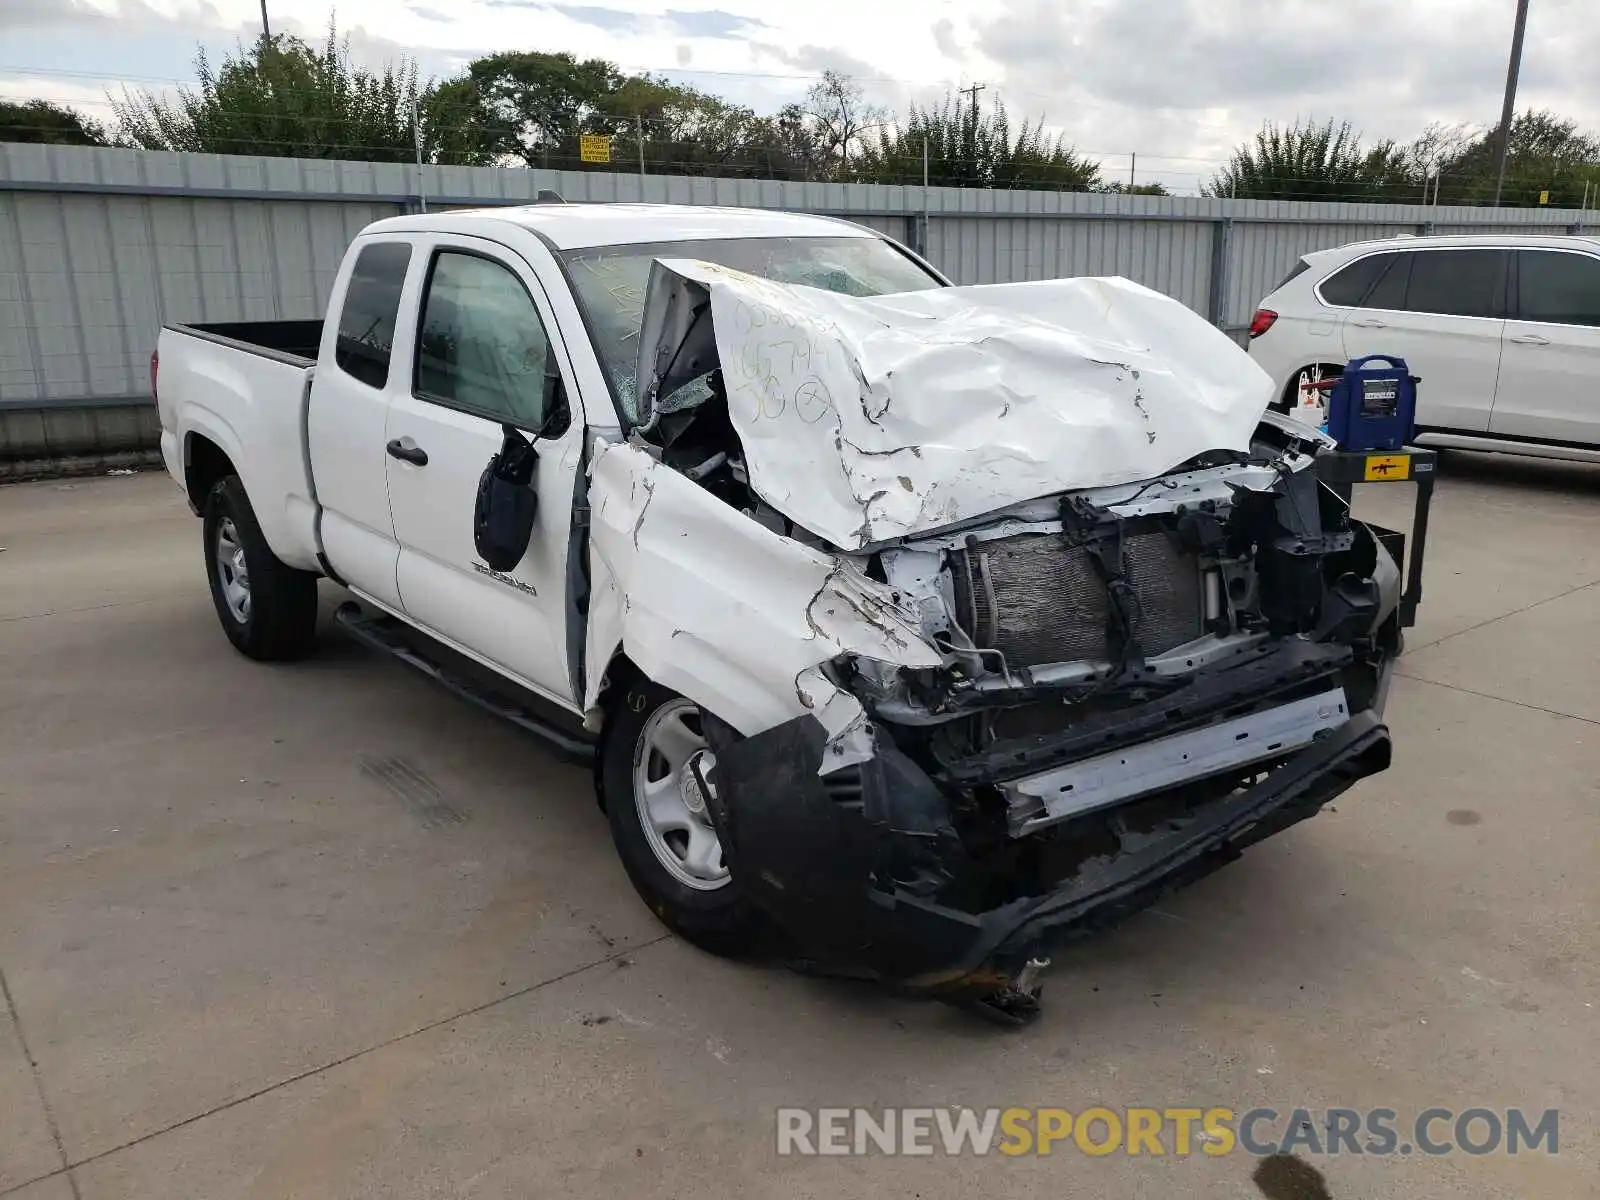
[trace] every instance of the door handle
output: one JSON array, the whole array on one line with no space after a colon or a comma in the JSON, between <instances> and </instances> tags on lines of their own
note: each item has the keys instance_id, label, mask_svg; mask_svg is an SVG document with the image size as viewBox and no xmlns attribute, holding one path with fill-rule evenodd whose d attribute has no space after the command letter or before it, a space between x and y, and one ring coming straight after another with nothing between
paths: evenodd
<instances>
[{"instance_id":1,"label":"door handle","mask_svg":"<svg viewBox=\"0 0 1600 1200\"><path fill-rule=\"evenodd\" d=\"M1539 346L1545 346L1550 344L1549 339L1537 334L1525 334L1509 337L1510 341L1517 344Z\"/></svg>"},{"instance_id":2,"label":"door handle","mask_svg":"<svg viewBox=\"0 0 1600 1200\"><path fill-rule=\"evenodd\" d=\"M1385 322L1381 320L1373 318L1363 318L1354 320L1350 323L1355 327L1369 329L1379 329L1388 327Z\"/></svg>"},{"instance_id":3,"label":"door handle","mask_svg":"<svg viewBox=\"0 0 1600 1200\"><path fill-rule=\"evenodd\" d=\"M394 439L388 442L386 447L387 453L392 457L419 466L426 466L429 460L427 453L410 438L406 437Z\"/></svg>"}]
</instances>

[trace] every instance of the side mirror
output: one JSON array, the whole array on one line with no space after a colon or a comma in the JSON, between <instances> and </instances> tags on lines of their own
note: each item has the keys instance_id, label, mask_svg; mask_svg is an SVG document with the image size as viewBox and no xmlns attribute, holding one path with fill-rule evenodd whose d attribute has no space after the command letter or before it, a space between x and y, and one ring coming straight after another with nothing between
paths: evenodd
<instances>
[{"instance_id":1,"label":"side mirror","mask_svg":"<svg viewBox=\"0 0 1600 1200\"><path fill-rule=\"evenodd\" d=\"M489 461L480 478L474 512L474 545L487 566L494 571L510 571L518 565L527 552L537 513L538 495L534 485L538 459L534 443L512 425L503 425L502 449Z\"/></svg>"}]
</instances>

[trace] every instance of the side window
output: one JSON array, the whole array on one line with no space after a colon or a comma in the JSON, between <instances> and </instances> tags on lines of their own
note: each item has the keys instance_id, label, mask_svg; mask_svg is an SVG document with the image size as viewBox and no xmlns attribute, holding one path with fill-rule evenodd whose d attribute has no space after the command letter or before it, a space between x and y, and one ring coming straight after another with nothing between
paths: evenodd
<instances>
[{"instance_id":1,"label":"side window","mask_svg":"<svg viewBox=\"0 0 1600 1200\"><path fill-rule=\"evenodd\" d=\"M1309 269L1311 265L1302 257L1297 262L1272 290L1278 290Z\"/></svg>"},{"instance_id":2,"label":"side window","mask_svg":"<svg viewBox=\"0 0 1600 1200\"><path fill-rule=\"evenodd\" d=\"M386 385L401 294L412 250L408 243L384 242L369 244L359 252L344 298L335 345L335 362L342 371L370 387L381 388Z\"/></svg>"},{"instance_id":3,"label":"side window","mask_svg":"<svg viewBox=\"0 0 1600 1200\"><path fill-rule=\"evenodd\" d=\"M1370 255L1348 264L1320 284L1320 292L1325 302L1331 305L1353 307L1361 305L1374 283L1390 263L1399 256L1392 253Z\"/></svg>"},{"instance_id":4,"label":"side window","mask_svg":"<svg viewBox=\"0 0 1600 1200\"><path fill-rule=\"evenodd\" d=\"M445 250L435 257L422 305L415 376L416 395L532 430L542 426L548 394L555 376L547 334L532 299L516 274L498 262L473 254Z\"/></svg>"},{"instance_id":5,"label":"side window","mask_svg":"<svg viewBox=\"0 0 1600 1200\"><path fill-rule=\"evenodd\" d=\"M1478 317L1499 317L1504 313L1503 296L1507 255L1505 251L1490 249L1416 251L1407 290L1405 308L1411 312Z\"/></svg>"},{"instance_id":6,"label":"side window","mask_svg":"<svg viewBox=\"0 0 1600 1200\"><path fill-rule=\"evenodd\" d=\"M1407 252L1383 256L1390 260L1370 289L1363 303L1363 307L1393 311L1404 309L1407 285L1415 254Z\"/></svg>"},{"instance_id":7,"label":"side window","mask_svg":"<svg viewBox=\"0 0 1600 1200\"><path fill-rule=\"evenodd\" d=\"M1518 316L1520 320L1600 327L1600 260L1583 254L1521 249L1518 253Z\"/></svg>"}]
</instances>

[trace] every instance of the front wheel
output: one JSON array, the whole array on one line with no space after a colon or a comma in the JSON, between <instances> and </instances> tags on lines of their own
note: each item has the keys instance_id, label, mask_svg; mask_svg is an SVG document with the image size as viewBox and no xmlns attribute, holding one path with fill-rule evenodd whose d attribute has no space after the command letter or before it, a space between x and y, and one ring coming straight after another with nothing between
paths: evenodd
<instances>
[{"instance_id":1,"label":"front wheel","mask_svg":"<svg viewBox=\"0 0 1600 1200\"><path fill-rule=\"evenodd\" d=\"M205 500L203 511L204 553L210 587L218 617L230 642L244 655L264 662L302 657L313 645L317 615L316 575L287 566L274 554L261 531L243 485L237 476L228 476L217 482Z\"/></svg>"},{"instance_id":2,"label":"front wheel","mask_svg":"<svg viewBox=\"0 0 1600 1200\"><path fill-rule=\"evenodd\" d=\"M703 785L715 764L702 730L700 709L691 701L642 678L627 686L613 704L598 766L608 817L620 859L639 895L669 928L700 948L727 957L745 957L760 948L768 929L763 913L747 899L725 859L723 849L706 807Z\"/></svg>"}]
</instances>

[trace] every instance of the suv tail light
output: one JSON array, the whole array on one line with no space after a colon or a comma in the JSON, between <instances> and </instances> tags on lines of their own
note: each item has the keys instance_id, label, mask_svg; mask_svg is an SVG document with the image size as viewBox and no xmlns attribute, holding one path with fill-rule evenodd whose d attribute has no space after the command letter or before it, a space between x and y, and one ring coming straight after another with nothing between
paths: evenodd
<instances>
[{"instance_id":1,"label":"suv tail light","mask_svg":"<svg viewBox=\"0 0 1600 1200\"><path fill-rule=\"evenodd\" d=\"M159 356L159 350L152 352L150 359L150 392L152 400L159 401L158 390Z\"/></svg>"},{"instance_id":2,"label":"suv tail light","mask_svg":"<svg viewBox=\"0 0 1600 1200\"><path fill-rule=\"evenodd\" d=\"M1253 316L1248 329L1248 336L1253 339L1260 336L1270 330L1278 317L1278 313L1269 309L1257 309Z\"/></svg>"}]
</instances>

